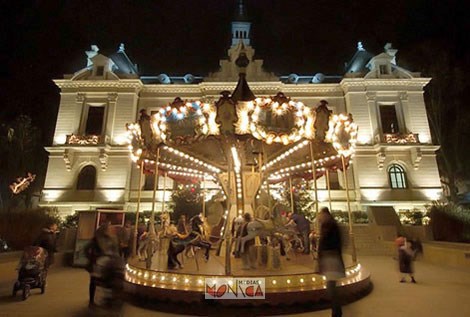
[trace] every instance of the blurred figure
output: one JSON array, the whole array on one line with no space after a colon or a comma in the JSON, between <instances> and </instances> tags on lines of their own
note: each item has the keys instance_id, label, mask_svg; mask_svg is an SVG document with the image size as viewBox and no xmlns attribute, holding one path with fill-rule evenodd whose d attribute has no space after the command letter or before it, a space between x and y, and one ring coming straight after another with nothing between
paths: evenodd
<instances>
[{"instance_id":1,"label":"blurred figure","mask_svg":"<svg viewBox=\"0 0 470 317\"><path fill-rule=\"evenodd\" d=\"M139 261L145 261L147 257L147 246L149 242L149 235L148 231L145 227L142 232L138 235L137 246L137 254Z\"/></svg>"},{"instance_id":2,"label":"blurred figure","mask_svg":"<svg viewBox=\"0 0 470 317\"><path fill-rule=\"evenodd\" d=\"M187 221L187 218L185 214L182 214L178 220L177 227L177 232L184 235L188 233L189 231L189 225Z\"/></svg>"},{"instance_id":3,"label":"blurred figure","mask_svg":"<svg viewBox=\"0 0 470 317\"><path fill-rule=\"evenodd\" d=\"M241 256L243 265L242 270L256 269L256 257L254 245L255 243L255 239L250 239L245 242L244 252L240 252ZM245 213L243 217L245 223L242 225L241 230L240 239L248 235L247 225L252 221L251 214Z\"/></svg>"},{"instance_id":4,"label":"blurred figure","mask_svg":"<svg viewBox=\"0 0 470 317\"><path fill-rule=\"evenodd\" d=\"M110 224L104 224L97 229L94 237L85 248L85 253L89 261L89 263L86 269L90 273L89 296L89 306L92 307L95 305L95 295L97 287L101 287L104 292L104 297L102 300L103 307L110 308L120 308L120 295L122 288L123 275L124 267L124 263L119 255L119 249L117 244L112 237L111 228Z\"/></svg>"},{"instance_id":5,"label":"blurred figure","mask_svg":"<svg viewBox=\"0 0 470 317\"><path fill-rule=\"evenodd\" d=\"M234 249L233 254L235 258L240 258L240 240L242 228L245 223L245 221L242 216L236 216L232 221L231 236L232 234L232 243L230 244L234 245Z\"/></svg>"},{"instance_id":6,"label":"blurred figure","mask_svg":"<svg viewBox=\"0 0 470 317\"><path fill-rule=\"evenodd\" d=\"M131 222L127 220L124 225L119 230L117 234L119 245L119 253L126 261L130 254L130 247L132 243L131 236L132 238L132 229Z\"/></svg>"},{"instance_id":7,"label":"blurred figure","mask_svg":"<svg viewBox=\"0 0 470 317\"><path fill-rule=\"evenodd\" d=\"M302 237L303 245L303 253L305 254L309 254L310 252L310 242L309 238L310 230L310 223L303 214L299 214L290 212L288 214L288 218L289 220L286 226L290 225L295 224L298 230Z\"/></svg>"},{"instance_id":8,"label":"blurred figure","mask_svg":"<svg viewBox=\"0 0 470 317\"><path fill-rule=\"evenodd\" d=\"M416 283L414 276L413 261L416 254L415 250L412 247L412 243L402 236L400 236L396 239L396 243L398 247L398 259L400 275L400 283L405 283L407 274L409 276L412 283Z\"/></svg>"},{"instance_id":9,"label":"blurred figure","mask_svg":"<svg viewBox=\"0 0 470 317\"><path fill-rule=\"evenodd\" d=\"M317 242L318 236L316 231L315 230L311 230L309 234L310 248L310 250L314 259L316 259L317 253Z\"/></svg>"},{"instance_id":10,"label":"blurred figure","mask_svg":"<svg viewBox=\"0 0 470 317\"><path fill-rule=\"evenodd\" d=\"M336 281L341 278L345 278L345 269L342 257L342 242L338 224L329 211L328 207L322 207L318 216L318 221L320 233L318 248L318 259L320 272L327 278L327 291L330 298L332 309L332 317L338 317L342 316L342 312L340 300L337 294Z\"/></svg>"},{"instance_id":11,"label":"blurred figure","mask_svg":"<svg viewBox=\"0 0 470 317\"><path fill-rule=\"evenodd\" d=\"M176 256L185 250L187 244L183 242L189 235L189 233L183 234L179 233L177 229L174 225L170 224L169 228L167 230L167 235L170 239L168 250L167 267L169 269L174 269L183 268L183 266Z\"/></svg>"},{"instance_id":12,"label":"blurred figure","mask_svg":"<svg viewBox=\"0 0 470 317\"><path fill-rule=\"evenodd\" d=\"M170 243L168 251L168 268L173 269L182 268L181 264L177 258L177 255L185 250L189 246L193 246L198 247L205 250L204 258L207 262L209 259L209 254L211 247L211 243L205 239L204 228L203 229L204 223L202 218L199 214L190 219L191 231L187 234L183 235L178 233L175 226L170 226L167 230L167 235L171 237Z\"/></svg>"},{"instance_id":13,"label":"blurred figure","mask_svg":"<svg viewBox=\"0 0 470 317\"><path fill-rule=\"evenodd\" d=\"M54 255L57 251L56 247L57 233L58 225L54 222L50 222L42 230L40 234L36 240L33 245L38 246L46 250L48 254L45 265L46 271L54 262Z\"/></svg>"}]
</instances>

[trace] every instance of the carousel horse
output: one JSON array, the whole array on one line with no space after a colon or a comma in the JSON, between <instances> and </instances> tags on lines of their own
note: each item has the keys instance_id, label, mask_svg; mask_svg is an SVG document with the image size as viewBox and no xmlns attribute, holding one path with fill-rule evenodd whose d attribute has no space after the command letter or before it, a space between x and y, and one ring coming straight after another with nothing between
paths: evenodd
<instances>
[{"instance_id":1,"label":"carousel horse","mask_svg":"<svg viewBox=\"0 0 470 317\"><path fill-rule=\"evenodd\" d=\"M204 222L199 215L192 217L190 221L191 230L189 234L185 235L176 234L171 240L168 252L168 268L171 269L177 268L178 266L182 267L181 264L177 258L178 254L179 254L185 250L187 246L199 247L206 250L205 251L204 257L207 262L209 259L209 252L211 248L211 244L205 239L204 226Z\"/></svg>"},{"instance_id":2,"label":"carousel horse","mask_svg":"<svg viewBox=\"0 0 470 317\"><path fill-rule=\"evenodd\" d=\"M245 224L243 217L239 216L233 219L232 224L232 228L231 232L232 236L232 242L231 240L232 245L235 244L234 251L233 253L236 258L240 257L240 242L241 232L244 222Z\"/></svg>"},{"instance_id":3,"label":"carousel horse","mask_svg":"<svg viewBox=\"0 0 470 317\"><path fill-rule=\"evenodd\" d=\"M286 243L285 244L285 251L287 254L291 251L294 250L300 252L304 251L304 244L302 240L299 235L299 233L297 229L297 227L294 222L294 224L287 224L285 225L285 229L286 229L282 235L283 238Z\"/></svg>"},{"instance_id":4,"label":"carousel horse","mask_svg":"<svg viewBox=\"0 0 470 317\"><path fill-rule=\"evenodd\" d=\"M153 256L155 252L159 249L160 243L161 232L159 231L152 230L149 223L147 230L143 232L139 238L139 244L138 248L137 253L139 260L144 261L149 261Z\"/></svg>"},{"instance_id":5,"label":"carousel horse","mask_svg":"<svg viewBox=\"0 0 470 317\"><path fill-rule=\"evenodd\" d=\"M267 220L260 219L256 218L254 220L247 224L247 235L239 238L239 249L240 253L244 253L245 243L248 241L255 238L257 235L261 238L266 238L275 234L279 237L286 231L280 212L274 208L272 213ZM281 242L284 246L286 242L282 238Z\"/></svg>"}]
</instances>

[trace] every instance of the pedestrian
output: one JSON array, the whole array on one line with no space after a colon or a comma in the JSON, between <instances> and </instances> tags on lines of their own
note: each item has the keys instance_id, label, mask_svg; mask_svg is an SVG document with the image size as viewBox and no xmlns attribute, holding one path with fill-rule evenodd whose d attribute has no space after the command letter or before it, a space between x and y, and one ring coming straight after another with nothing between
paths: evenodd
<instances>
[{"instance_id":1,"label":"pedestrian","mask_svg":"<svg viewBox=\"0 0 470 317\"><path fill-rule=\"evenodd\" d=\"M107 305L112 303L117 291L120 291L122 281L123 269L122 259L119 255L119 249L117 244L113 238L111 232L111 225L108 223L102 225L96 230L95 235L85 248L84 251L89 261L86 267L87 271L90 273L89 294L89 306L91 307L95 305L95 295L97 286L101 286L110 291L112 295L104 299Z\"/></svg>"},{"instance_id":2,"label":"pedestrian","mask_svg":"<svg viewBox=\"0 0 470 317\"><path fill-rule=\"evenodd\" d=\"M256 269L256 258L254 245L255 243L255 238L245 241L244 251L240 253L241 255L243 265L242 270ZM245 223L242 225L241 230L240 239L248 235L248 225L252 222L252 218L250 213L245 213L243 216Z\"/></svg>"},{"instance_id":3,"label":"pedestrian","mask_svg":"<svg viewBox=\"0 0 470 317\"><path fill-rule=\"evenodd\" d=\"M310 222L306 219L305 215L291 212L290 213L289 211L288 216L289 221L286 226L293 224L295 224L297 229L301 235L302 236L303 248L303 253L305 254L309 254L310 252L310 242L309 238L310 230Z\"/></svg>"},{"instance_id":4,"label":"pedestrian","mask_svg":"<svg viewBox=\"0 0 470 317\"><path fill-rule=\"evenodd\" d=\"M340 300L337 293L337 280L345 277L345 269L342 257L342 245L341 236L338 224L329 211L328 207L322 207L318 216L318 221L320 234L318 246L318 259L320 272L326 277L327 283L327 292L330 299L332 310L332 317L338 317L342 316L342 310Z\"/></svg>"},{"instance_id":5,"label":"pedestrian","mask_svg":"<svg viewBox=\"0 0 470 317\"><path fill-rule=\"evenodd\" d=\"M117 235L119 244L119 253L121 257L125 260L127 260L130 254L130 247L132 243L131 236L132 238L132 229L131 222L127 220L124 225L119 230Z\"/></svg>"},{"instance_id":6,"label":"pedestrian","mask_svg":"<svg viewBox=\"0 0 470 317\"><path fill-rule=\"evenodd\" d=\"M34 243L34 246L38 246L46 250L48 254L45 265L46 271L54 262L54 255L57 250L56 242L57 238L57 231L58 227L55 222L51 221L42 230L38 237Z\"/></svg>"},{"instance_id":7,"label":"pedestrian","mask_svg":"<svg viewBox=\"0 0 470 317\"><path fill-rule=\"evenodd\" d=\"M414 273L413 262L415 255L415 251L412 247L412 243L404 237L400 236L396 239L396 243L398 247L398 259L400 275L400 283L406 283L406 276L409 276L412 283L417 283L414 277Z\"/></svg>"}]
</instances>

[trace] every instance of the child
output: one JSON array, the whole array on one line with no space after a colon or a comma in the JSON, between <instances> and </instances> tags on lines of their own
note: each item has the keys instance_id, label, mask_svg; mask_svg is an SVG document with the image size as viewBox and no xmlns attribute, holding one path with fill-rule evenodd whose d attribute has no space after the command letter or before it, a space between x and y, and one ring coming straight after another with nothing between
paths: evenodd
<instances>
[{"instance_id":1,"label":"child","mask_svg":"<svg viewBox=\"0 0 470 317\"><path fill-rule=\"evenodd\" d=\"M411 243L404 238L396 241L399 246L398 251L398 258L400 274L401 276L400 283L406 282L406 275L409 275L412 283L416 283L413 273L414 273L412 262L415 255L415 251L411 247Z\"/></svg>"}]
</instances>

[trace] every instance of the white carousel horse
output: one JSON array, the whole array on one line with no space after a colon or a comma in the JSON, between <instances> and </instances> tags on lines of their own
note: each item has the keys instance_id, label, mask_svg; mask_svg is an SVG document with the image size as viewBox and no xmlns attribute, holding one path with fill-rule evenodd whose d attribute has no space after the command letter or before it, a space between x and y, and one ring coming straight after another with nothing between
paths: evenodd
<instances>
[{"instance_id":1,"label":"white carousel horse","mask_svg":"<svg viewBox=\"0 0 470 317\"><path fill-rule=\"evenodd\" d=\"M240 253L243 253L246 242L253 239L257 236L264 238L276 234L282 234L286 231L277 219L271 218L272 219L264 220L260 219L256 219L247 224L247 235L239 238ZM284 245L285 243L283 240L282 242Z\"/></svg>"},{"instance_id":2,"label":"white carousel horse","mask_svg":"<svg viewBox=\"0 0 470 317\"><path fill-rule=\"evenodd\" d=\"M285 230L282 236L285 242L285 251L287 255L291 251L293 251L293 245L297 246L295 250L302 252L304 249L303 240L299 237L299 233L295 224L296 223L292 224L286 224L285 226Z\"/></svg>"}]
</instances>

